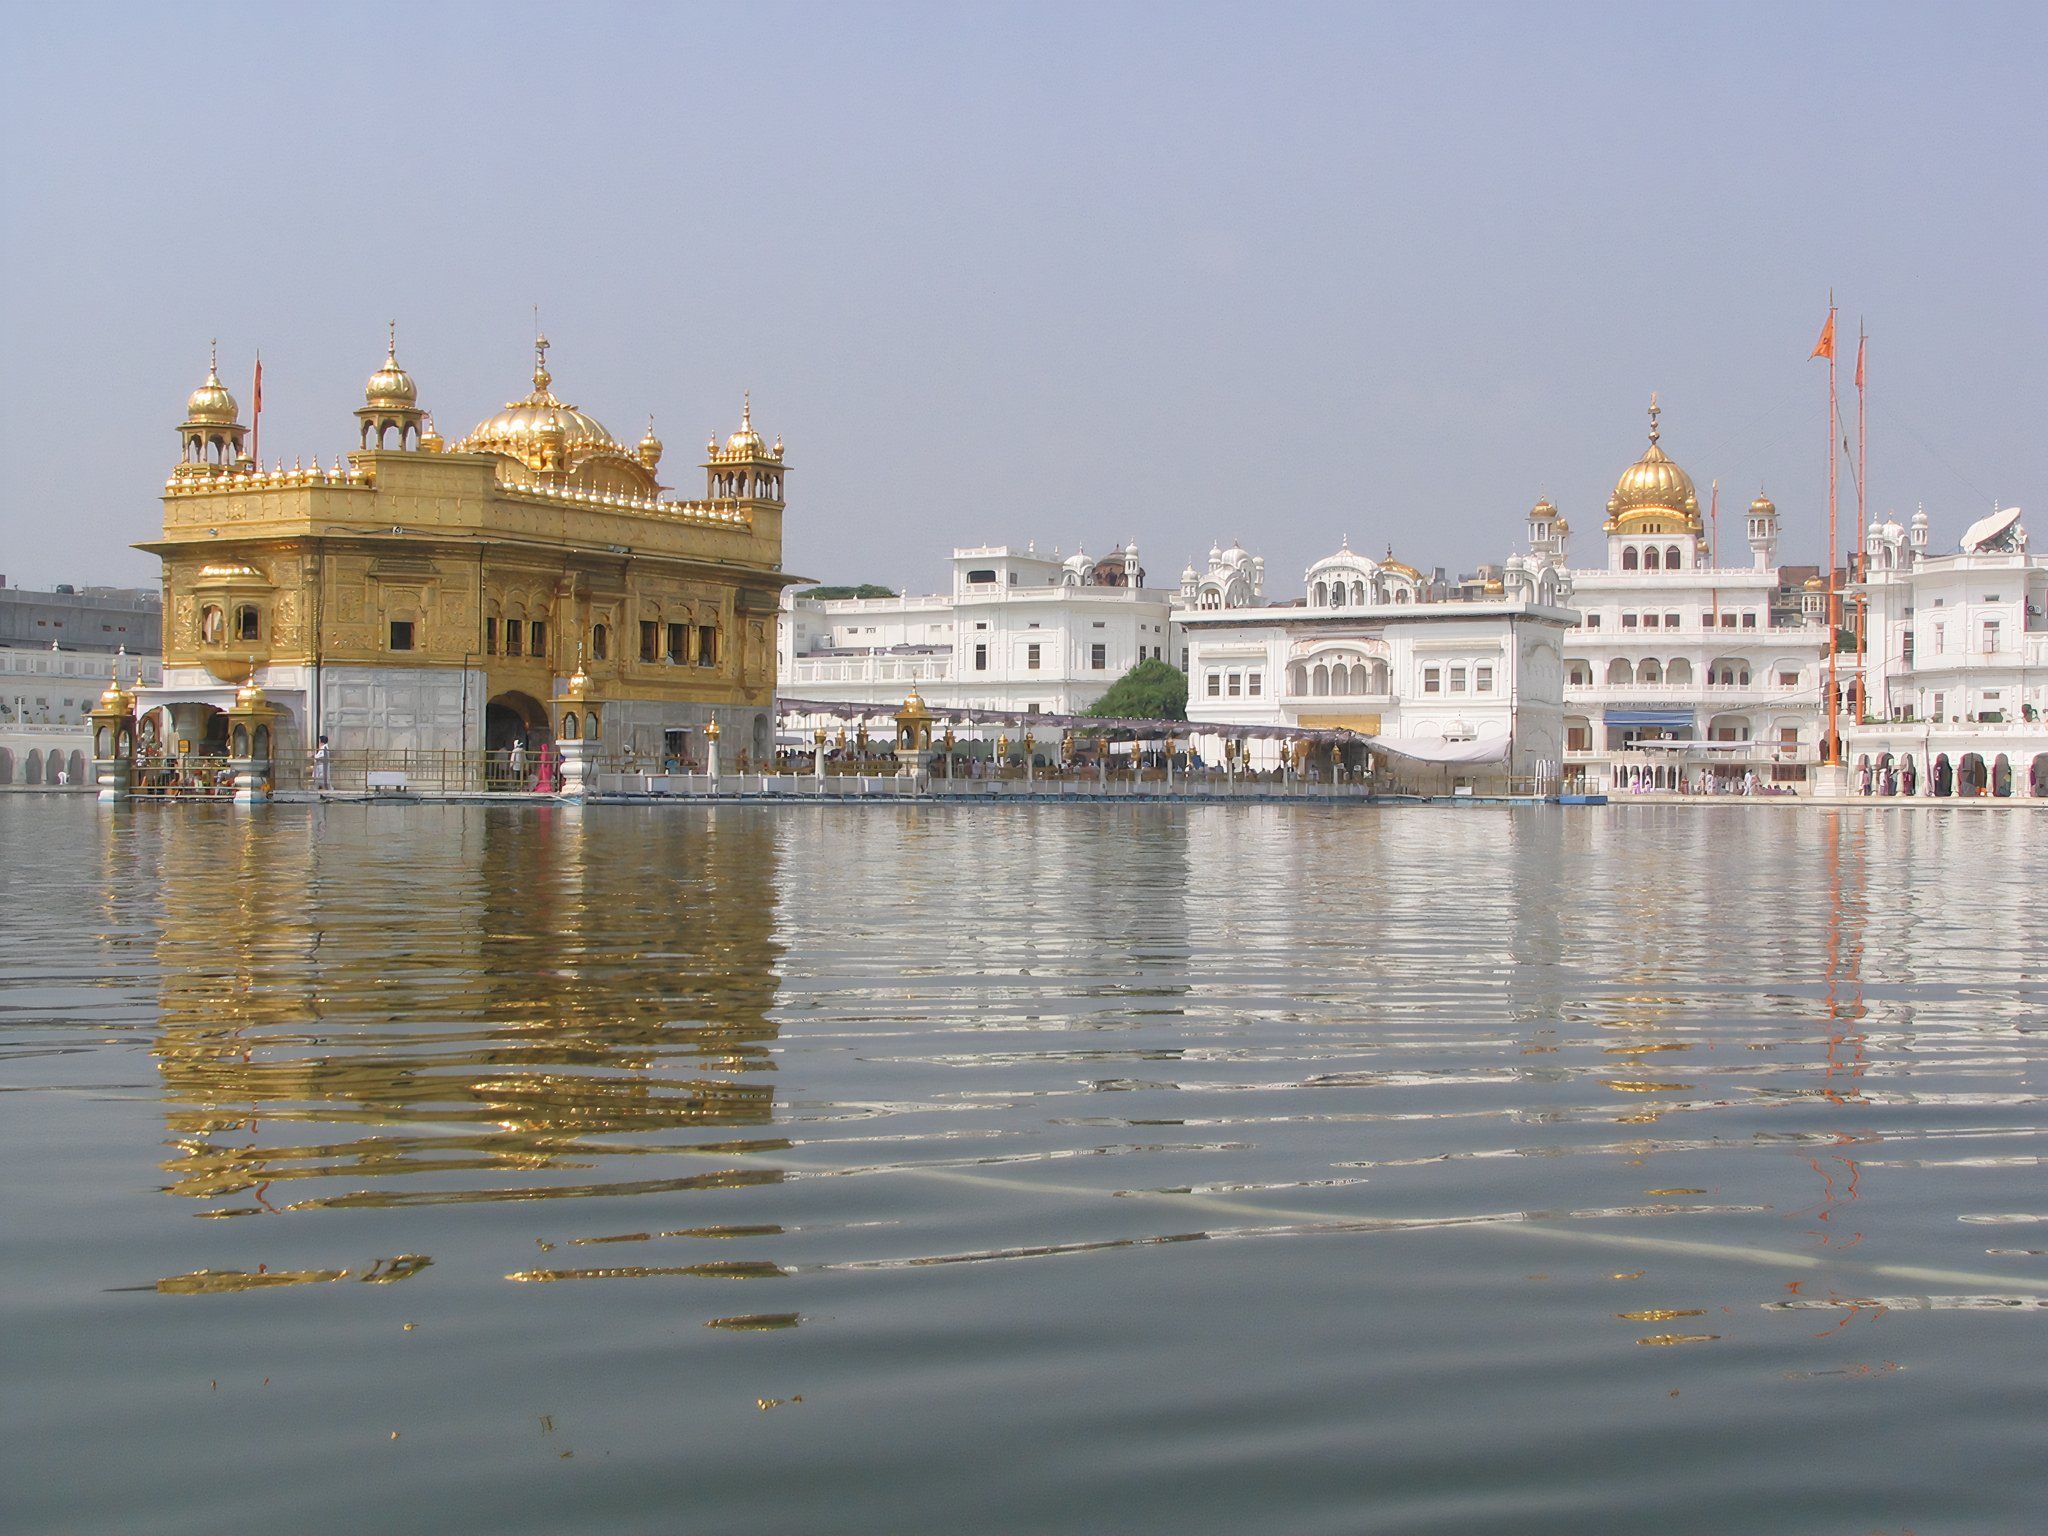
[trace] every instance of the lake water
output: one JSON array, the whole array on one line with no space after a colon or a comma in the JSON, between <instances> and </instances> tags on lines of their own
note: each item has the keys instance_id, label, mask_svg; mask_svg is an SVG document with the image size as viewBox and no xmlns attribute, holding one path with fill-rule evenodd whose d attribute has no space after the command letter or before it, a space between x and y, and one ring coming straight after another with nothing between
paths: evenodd
<instances>
[{"instance_id":1,"label":"lake water","mask_svg":"<svg viewBox=\"0 0 2048 1536\"><path fill-rule=\"evenodd\" d=\"M905 1532L2018 1533L2048 1526L2048 926L2042 821L2026 814L1730 807L1208 807L816 808L134 807L0 795L0 1524L19 1531Z\"/></svg>"}]
</instances>

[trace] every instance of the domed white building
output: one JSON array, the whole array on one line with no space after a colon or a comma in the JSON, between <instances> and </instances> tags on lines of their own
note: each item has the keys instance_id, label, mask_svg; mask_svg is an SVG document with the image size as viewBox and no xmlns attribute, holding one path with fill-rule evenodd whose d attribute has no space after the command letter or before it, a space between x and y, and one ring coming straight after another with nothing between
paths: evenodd
<instances>
[{"instance_id":1,"label":"domed white building","mask_svg":"<svg viewBox=\"0 0 2048 1536\"><path fill-rule=\"evenodd\" d=\"M1350 550L1347 537L1342 540L1338 551L1313 563L1304 575L1304 591L1308 607L1333 609L1358 608L1387 603L1404 604L1423 600L1423 579L1418 569L1392 558L1391 551L1383 562Z\"/></svg>"},{"instance_id":2,"label":"domed white building","mask_svg":"<svg viewBox=\"0 0 2048 1536\"><path fill-rule=\"evenodd\" d=\"M1252 555L1234 540L1228 551L1213 544L1208 553L1206 571L1198 571L1192 563L1183 571L1180 598L1182 607L1208 611L1252 606L1264 601L1264 559Z\"/></svg>"},{"instance_id":3,"label":"domed white building","mask_svg":"<svg viewBox=\"0 0 2048 1536\"><path fill-rule=\"evenodd\" d=\"M1760 494L1736 527L1750 558L1744 565L1724 564L1715 548L1711 497L1704 515L1693 477L1661 447L1660 407L1652 396L1647 448L1622 471L1605 505L1603 565L1569 564L1570 523L1550 498L1540 498L1527 515L1528 549L1506 562L1503 591L1569 605L1582 615L1564 642L1567 769L1595 790L1646 782L1660 788L1712 778L1731 786L1753 770L1766 784L1802 785L1819 756L1827 631L1824 617L1787 605L1778 568L1779 511Z\"/></svg>"},{"instance_id":4,"label":"domed white building","mask_svg":"<svg viewBox=\"0 0 2048 1536\"><path fill-rule=\"evenodd\" d=\"M1933 549L1931 520L1921 508L1904 527L1892 516L1866 529L1867 572L1847 589L1847 600L1866 602L1866 708L1843 728L1846 790L1941 795L2048 798L2048 557L2031 554L2020 508L2007 507L1971 523L1951 554Z\"/></svg>"}]
</instances>

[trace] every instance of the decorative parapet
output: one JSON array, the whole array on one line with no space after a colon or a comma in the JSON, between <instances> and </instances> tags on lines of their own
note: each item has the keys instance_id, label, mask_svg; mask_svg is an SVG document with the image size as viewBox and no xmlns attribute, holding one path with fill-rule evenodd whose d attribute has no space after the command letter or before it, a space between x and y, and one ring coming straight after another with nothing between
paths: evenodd
<instances>
[{"instance_id":1,"label":"decorative parapet","mask_svg":"<svg viewBox=\"0 0 2048 1536\"><path fill-rule=\"evenodd\" d=\"M755 517L747 504L736 499L682 501L556 486L501 482L496 489L505 497L554 506L582 506L627 512L711 526L752 530ZM369 468L343 465L338 458L331 468L278 465L268 471L254 466L230 468L211 475L167 479L164 489L166 496L184 497L299 488L371 488L375 477Z\"/></svg>"},{"instance_id":2,"label":"decorative parapet","mask_svg":"<svg viewBox=\"0 0 2048 1536\"><path fill-rule=\"evenodd\" d=\"M746 503L736 500L680 501L563 487L523 484L500 484L499 493L512 498L529 498L546 504L589 506L725 527L752 529L754 518Z\"/></svg>"},{"instance_id":3,"label":"decorative parapet","mask_svg":"<svg viewBox=\"0 0 2048 1536\"><path fill-rule=\"evenodd\" d=\"M343 487L364 488L372 485L373 477L368 471L352 466L344 466L338 457L331 468L324 468L316 461L309 469L296 464L288 470L280 462L270 471L254 465L226 468L210 475L172 478L165 482L165 494L179 497L285 488L318 487Z\"/></svg>"}]
</instances>

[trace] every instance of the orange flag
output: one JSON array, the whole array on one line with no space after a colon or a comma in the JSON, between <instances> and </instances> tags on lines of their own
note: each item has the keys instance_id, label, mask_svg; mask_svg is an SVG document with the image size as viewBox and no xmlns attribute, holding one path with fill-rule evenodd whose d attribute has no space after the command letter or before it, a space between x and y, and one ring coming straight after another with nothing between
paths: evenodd
<instances>
[{"instance_id":1,"label":"orange flag","mask_svg":"<svg viewBox=\"0 0 2048 1536\"><path fill-rule=\"evenodd\" d=\"M1835 357L1835 316L1832 309L1810 358L1826 357L1831 359Z\"/></svg>"},{"instance_id":2,"label":"orange flag","mask_svg":"<svg viewBox=\"0 0 2048 1536\"><path fill-rule=\"evenodd\" d=\"M1860 392L1865 386L1865 354L1866 338L1859 336L1859 342L1855 368L1854 385Z\"/></svg>"}]
</instances>

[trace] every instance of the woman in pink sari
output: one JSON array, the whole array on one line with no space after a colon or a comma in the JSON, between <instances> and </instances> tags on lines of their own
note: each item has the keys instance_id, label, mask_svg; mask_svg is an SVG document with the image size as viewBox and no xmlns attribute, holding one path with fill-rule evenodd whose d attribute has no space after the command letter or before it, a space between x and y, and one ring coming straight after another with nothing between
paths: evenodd
<instances>
[{"instance_id":1,"label":"woman in pink sari","mask_svg":"<svg viewBox=\"0 0 2048 1536\"><path fill-rule=\"evenodd\" d=\"M543 742L539 753L534 792L540 794L554 794L560 791L560 760L558 750L553 740Z\"/></svg>"}]
</instances>

